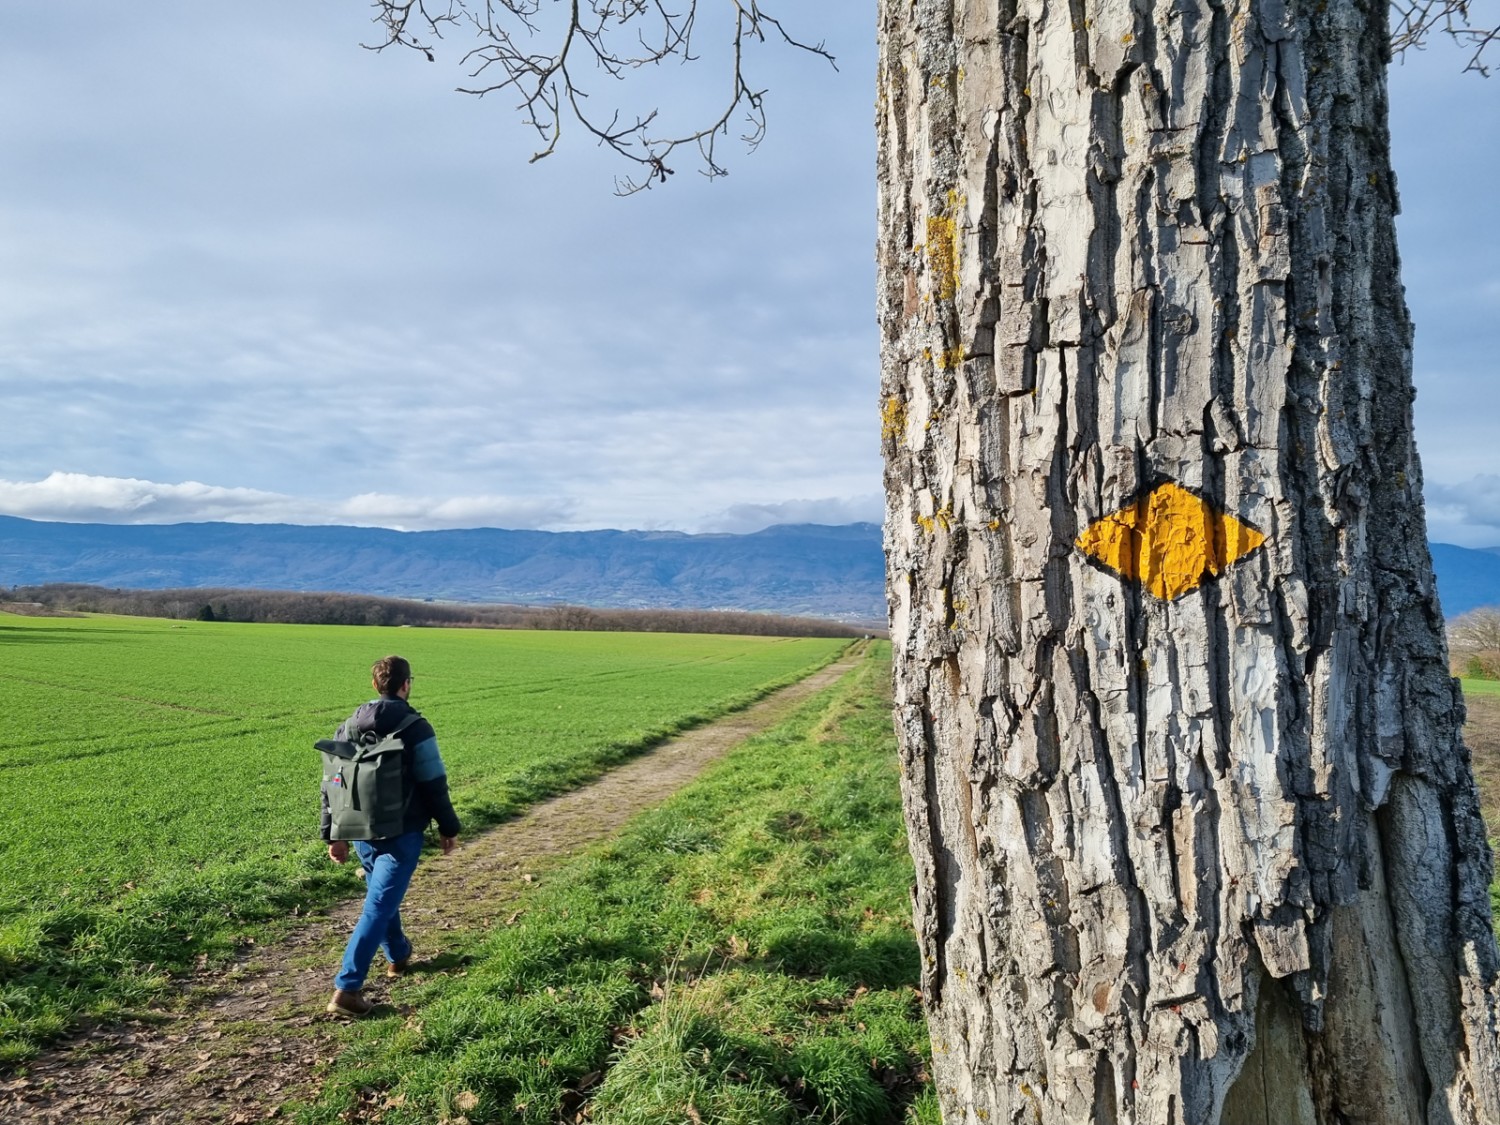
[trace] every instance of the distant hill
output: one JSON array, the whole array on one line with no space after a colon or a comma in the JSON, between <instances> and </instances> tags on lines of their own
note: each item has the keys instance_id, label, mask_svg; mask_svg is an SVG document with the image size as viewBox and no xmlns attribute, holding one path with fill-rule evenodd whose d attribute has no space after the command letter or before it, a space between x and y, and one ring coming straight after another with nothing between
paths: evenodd
<instances>
[{"instance_id":1,"label":"distant hill","mask_svg":"<svg viewBox=\"0 0 1500 1125\"><path fill-rule=\"evenodd\" d=\"M210 523L132 526L41 522L0 516L0 585L78 583L149 590L210 587L342 592L405 598L540 605L571 604L607 608L722 609L819 616L866 623L885 620L881 530L876 524L778 526L744 535L625 531L548 532L489 529L411 532L356 527ZM1483 550L1432 544L1441 602L1449 618L1481 605L1500 605L1500 548Z\"/></svg>"},{"instance_id":2,"label":"distant hill","mask_svg":"<svg viewBox=\"0 0 1500 1125\"><path fill-rule=\"evenodd\" d=\"M1445 617L1451 619L1469 610L1482 606L1500 606L1500 548L1472 549L1434 542L1431 547L1439 594Z\"/></svg>"},{"instance_id":3,"label":"distant hill","mask_svg":"<svg viewBox=\"0 0 1500 1125\"><path fill-rule=\"evenodd\" d=\"M488 529L410 532L354 527L211 523L133 526L42 522L0 516L0 583L9 586L67 582L139 589L219 587L338 592L457 601L582 605L605 608L732 609L880 622L885 618L881 533L878 525L781 525L746 535L624 531L549 532Z\"/></svg>"}]
</instances>

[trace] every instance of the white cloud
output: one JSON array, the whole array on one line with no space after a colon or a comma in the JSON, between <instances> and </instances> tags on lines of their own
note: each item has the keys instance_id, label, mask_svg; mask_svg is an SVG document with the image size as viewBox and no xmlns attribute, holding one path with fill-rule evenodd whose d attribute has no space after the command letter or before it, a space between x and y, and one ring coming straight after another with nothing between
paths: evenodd
<instances>
[{"instance_id":1,"label":"white cloud","mask_svg":"<svg viewBox=\"0 0 1500 1125\"><path fill-rule=\"evenodd\" d=\"M508 103L457 96L457 41L433 67L411 54L360 51L368 14L283 0L213 13L189 0L164 0L146 16L103 10L85 33L48 5L0 6L0 91L35 111L0 119L0 143L12 174L0 179L0 399L6 403L6 476L35 482L60 466L79 476L141 485L20 491L6 502L55 519L276 519L414 526L679 527L739 502L878 489L870 231L874 189L867 105L873 58L869 5L831 0L805 19L840 55L840 72L795 51L756 52L771 98L771 133L754 157L724 148L733 176L707 186L684 164L668 189L621 201L610 194L615 167L579 142L529 167L530 142ZM678 108L703 104L692 93L718 78L705 66L673 71ZM244 489L151 484L162 481L230 482Z\"/></svg>"},{"instance_id":2,"label":"white cloud","mask_svg":"<svg viewBox=\"0 0 1500 1125\"><path fill-rule=\"evenodd\" d=\"M1488 547L1500 545L1500 475L1480 474L1458 484L1426 483L1425 490L1429 536L1431 540L1469 547Z\"/></svg>"},{"instance_id":3,"label":"white cloud","mask_svg":"<svg viewBox=\"0 0 1500 1125\"><path fill-rule=\"evenodd\" d=\"M836 525L860 522L881 523L884 515L884 500L878 493L862 496L791 500L777 503L737 504L703 520L702 531L749 533L777 524L827 524Z\"/></svg>"},{"instance_id":4,"label":"white cloud","mask_svg":"<svg viewBox=\"0 0 1500 1125\"><path fill-rule=\"evenodd\" d=\"M98 6L85 26L63 4L0 4L0 99L28 110L0 118L7 173L0 181L0 398L5 404L5 473L27 483L0 484L0 509L38 518L121 521L220 519L426 527L483 525L751 530L776 522L880 520L872 227L875 189L868 100L875 62L868 0L826 0L797 15L797 31L834 48L841 71L791 51L756 53L770 96L771 132L754 156L726 147L731 177L705 186L686 163L667 188L625 201L610 196L612 166L579 139L530 166L531 141L508 102L458 96L457 39L432 67L413 54L363 52L368 12L285 0L235 7L162 0L150 5ZM1417 323L1418 437L1429 482L1500 473L1492 370L1500 345L1499 224L1478 222L1500 165L1497 146L1473 143L1500 128L1500 101L1448 51L1411 56L1391 77L1405 280ZM1429 507L1435 539L1484 545L1500 540L1479 486L1455 484ZM670 72L683 107L718 77L704 67Z\"/></svg>"},{"instance_id":5,"label":"white cloud","mask_svg":"<svg viewBox=\"0 0 1500 1125\"><path fill-rule=\"evenodd\" d=\"M200 520L239 520L249 522L273 522L290 498L254 489L217 487L194 481L168 485L132 478L105 477L57 471L39 482L0 481L0 511L25 518L112 523L161 523Z\"/></svg>"},{"instance_id":6,"label":"white cloud","mask_svg":"<svg viewBox=\"0 0 1500 1125\"><path fill-rule=\"evenodd\" d=\"M439 496L371 491L328 501L257 489L219 486L195 481L163 483L140 479L57 471L38 481L0 480L0 514L45 521L121 524L160 524L194 522L274 523L387 527L404 531L483 527L559 530L606 527L672 529L700 532L750 533L775 524L881 522L884 502L879 493L761 503L735 503L702 517L680 511L672 521L653 522L649 514L652 504L665 501L650 494L635 506L639 518L622 520L615 517L626 503L542 492L525 495L484 494Z\"/></svg>"},{"instance_id":7,"label":"white cloud","mask_svg":"<svg viewBox=\"0 0 1500 1125\"><path fill-rule=\"evenodd\" d=\"M577 505L565 498L555 502L495 496L463 496L441 499L366 493L332 506L333 522L400 528L405 530L474 527L537 528L566 522Z\"/></svg>"},{"instance_id":8,"label":"white cloud","mask_svg":"<svg viewBox=\"0 0 1500 1125\"><path fill-rule=\"evenodd\" d=\"M330 503L254 489L216 486L193 481L174 484L55 471L40 482L0 481L0 513L37 520L121 524L160 524L190 522L328 524L388 527L409 530L479 527L532 528L566 521L574 505L567 498L556 502L488 495L435 498L369 493Z\"/></svg>"}]
</instances>

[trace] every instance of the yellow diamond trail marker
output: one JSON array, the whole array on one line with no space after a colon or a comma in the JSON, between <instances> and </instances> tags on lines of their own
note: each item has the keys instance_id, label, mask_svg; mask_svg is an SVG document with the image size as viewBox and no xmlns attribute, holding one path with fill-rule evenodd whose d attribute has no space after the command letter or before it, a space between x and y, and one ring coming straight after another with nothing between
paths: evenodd
<instances>
[{"instance_id":1,"label":"yellow diamond trail marker","mask_svg":"<svg viewBox=\"0 0 1500 1125\"><path fill-rule=\"evenodd\" d=\"M1265 535L1173 482L1165 482L1140 497L1134 503L1096 521L1075 542L1082 552L1128 581L1138 582L1156 598L1169 602L1196 589L1266 542Z\"/></svg>"}]
</instances>

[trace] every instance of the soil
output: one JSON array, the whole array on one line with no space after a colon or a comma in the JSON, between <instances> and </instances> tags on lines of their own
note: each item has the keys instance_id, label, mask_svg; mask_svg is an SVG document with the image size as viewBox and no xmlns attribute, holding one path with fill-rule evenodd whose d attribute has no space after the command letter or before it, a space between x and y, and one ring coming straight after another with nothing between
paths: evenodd
<instances>
[{"instance_id":1,"label":"soil","mask_svg":"<svg viewBox=\"0 0 1500 1125\"><path fill-rule=\"evenodd\" d=\"M280 942L247 950L236 963L181 980L178 1002L124 1022L86 1027L25 1064L19 1076L0 1076L0 1122L57 1123L256 1122L278 1118L287 1102L312 1100L340 1049L339 1020L324 1013L334 971L363 901L356 897L323 915L314 915ZM799 704L856 665L862 644L835 663L739 712L681 735L578 790L538 805L516 819L462 843L454 855L424 858L403 904L403 921L416 946L412 973L462 971L464 939L481 929L516 922L518 895L555 861L617 831L635 814L660 803L745 738L780 722ZM406 1011L382 974L384 962L378 955L365 994L388 1010Z\"/></svg>"}]
</instances>

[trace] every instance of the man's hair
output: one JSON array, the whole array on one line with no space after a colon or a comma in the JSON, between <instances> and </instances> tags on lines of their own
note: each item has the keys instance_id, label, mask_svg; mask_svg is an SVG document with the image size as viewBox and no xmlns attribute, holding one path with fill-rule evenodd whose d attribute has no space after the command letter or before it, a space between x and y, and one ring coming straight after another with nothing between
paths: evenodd
<instances>
[{"instance_id":1,"label":"man's hair","mask_svg":"<svg viewBox=\"0 0 1500 1125\"><path fill-rule=\"evenodd\" d=\"M394 696L411 677L411 667L408 661L398 655L390 655L379 660L372 666L371 673L374 686L384 696Z\"/></svg>"}]
</instances>

